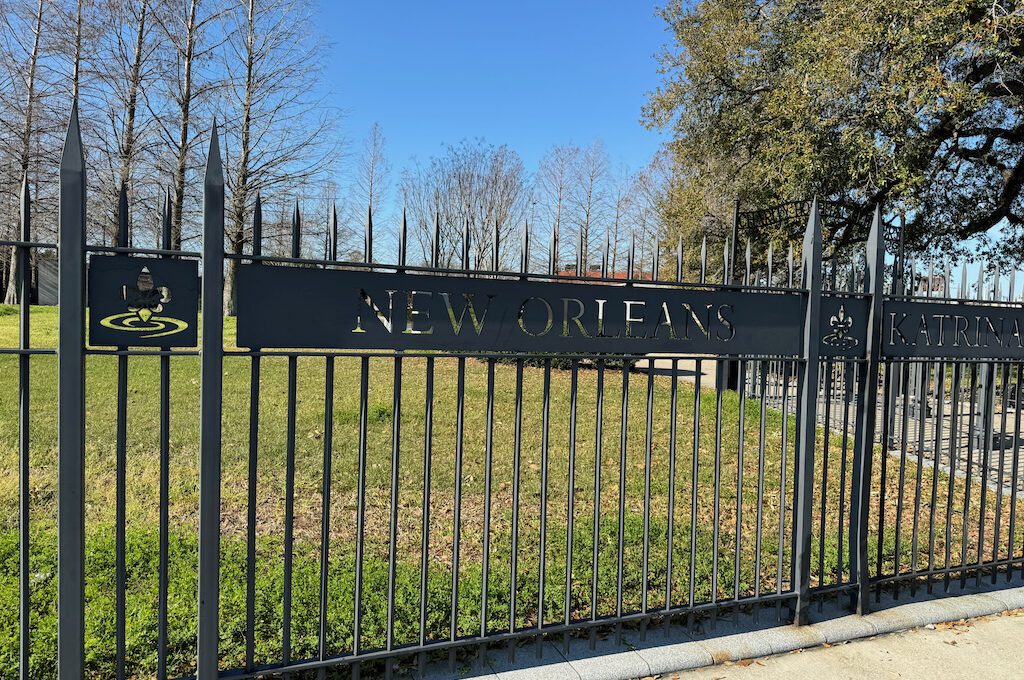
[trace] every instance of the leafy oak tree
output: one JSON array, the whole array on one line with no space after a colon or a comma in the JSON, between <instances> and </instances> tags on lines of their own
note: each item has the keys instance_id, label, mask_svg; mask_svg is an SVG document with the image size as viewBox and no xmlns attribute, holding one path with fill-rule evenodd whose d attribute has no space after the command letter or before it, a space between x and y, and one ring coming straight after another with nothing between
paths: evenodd
<instances>
[{"instance_id":1,"label":"leafy oak tree","mask_svg":"<svg viewBox=\"0 0 1024 680\"><path fill-rule=\"evenodd\" d=\"M672 0L660 10L674 37L660 55L662 84L651 96L644 113L648 125L671 129L677 171L668 199L683 231L731 219L731 197L738 196L750 207L818 196L835 206L825 226L839 246L862 238L874 203L882 203L890 220L905 214L910 246L948 249L1000 226L1001 238L988 244L1002 256L1018 259L1024 252L1024 6L1011 0L907 0Z\"/></svg>"}]
</instances>

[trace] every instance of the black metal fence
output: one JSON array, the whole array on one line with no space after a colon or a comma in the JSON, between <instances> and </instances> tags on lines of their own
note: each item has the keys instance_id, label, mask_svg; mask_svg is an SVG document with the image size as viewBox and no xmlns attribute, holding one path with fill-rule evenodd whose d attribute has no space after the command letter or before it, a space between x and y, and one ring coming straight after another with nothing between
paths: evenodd
<instances>
[{"instance_id":1,"label":"black metal fence","mask_svg":"<svg viewBox=\"0 0 1024 680\"><path fill-rule=\"evenodd\" d=\"M60 172L59 305L56 319L21 296L16 346L0 350L0 453L18 466L16 512L2 558L18 570L2 601L18 599L16 631L0 651L21 677L260 677L283 673L338 677L416 672L438 655L455 665L483 647L594 644L601 633L680 620L692 625L743 608L805 624L817 599L844 596L862 613L885 588L931 589L1024 566L1022 527L1017 521L1021 305L1004 294L950 297L949 287L915 298L912 273L898 272L894 292L885 294L883 216L877 211L863 259L823 264L819 212L812 204L800 265L751 269L749 250L742 282L709 282L706 246L695 281L685 282L682 247L676 248L674 277L659 271L673 256L662 252L642 280L631 252L625 279L615 277L604 254L599 278L529 272L529 237L510 247L492 236L490 270L469 271L469 233L462 242L463 269L443 269L438 234L428 265L408 265L402 224L397 263L371 262L372 223L363 262L302 259L297 208L290 257L263 256L261 208L255 208L252 251L238 255L224 252L224 186L215 136L205 176L203 252L170 250L170 217L165 214L161 249L128 248L125 199L117 247L86 244L85 176L76 118L72 119ZM17 249L23 294L30 286L29 252L57 245L33 242L26 184L20 240L0 244ZM237 333L222 315L225 259L239 259ZM725 361L738 363L741 390L729 391L715 378ZM190 263L202 264L201 318L196 318L195 274ZM519 249L519 271L499 267L512 248Z\"/></svg>"}]
</instances>

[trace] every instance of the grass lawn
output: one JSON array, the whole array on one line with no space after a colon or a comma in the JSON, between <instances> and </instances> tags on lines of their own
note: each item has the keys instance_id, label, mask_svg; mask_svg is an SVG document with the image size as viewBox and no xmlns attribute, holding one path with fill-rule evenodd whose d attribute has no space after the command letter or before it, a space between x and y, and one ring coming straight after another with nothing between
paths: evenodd
<instances>
[{"instance_id":1,"label":"grass lawn","mask_svg":"<svg viewBox=\"0 0 1024 680\"><path fill-rule=\"evenodd\" d=\"M765 454L760 459L761 403L749 398L743 409L736 394L723 393L718 429L715 391L700 392L697 479L693 479L695 391L690 383L678 383L674 517L668 517L672 380L654 377L651 427L650 506L644 506L648 375L629 374L624 503L624 611L642 606L645 510L651 543L647 581L650 608L688 603L691 588L697 603L740 595L788 589L792 511L794 419L764 408ZM551 370L547 495L541 498L544 368L529 365L524 371L516 626L536 625L539 615L541 505L546 499L544 622L592 616L594 508L598 506L598 617L616 612L622 370L606 371L601 460L595 461L597 370L579 369L572 540L568 541L571 370ZM338 654L352 648L360 360L336 359L332 432L324 432L325 358L299 358L295 458L295 549L292 658L316 653L324 439L333 440L328 648ZM425 414L426 357L403 358L400 413L394 412L394 359L370 359L366 501L363 650L383 645L385 633L393 422L401 423L395 644L418 640ZM129 674L151 678L156 665L159 460L158 358L136 357L129 362L127 505ZM87 655L93 677L110 677L114 661L114 565L116 357L94 356L87 360ZM194 673L198 463L199 358L176 356L171 362L169 650L172 674ZM256 663L280 661L282 618L287 359L263 358L259 429ZM56 357L32 358L31 478L33 618L32 677L54 676L56 641ZM246 532L249 434L250 359L225 359L222 480L221 653L225 668L244 664ZM435 360L427 614L427 640L448 638L455 529L457 359ZM479 635L483 581L487 363L468 358L460 510L458 635ZM488 630L509 628L512 544L515 366L496 365L489 561ZM17 668L18 552L17 356L0 356L0 678ZM840 434L831 436L824 508L821 503L823 456L817 456L812 572L816 583L844 582L849 561L840 507L848 511L853 439L844 458ZM935 525L937 563L944 559L947 477L939 472L934 518L928 512L933 472L922 467L919 560L928 560L928 527ZM885 574L894 571L897 558L892 526L901 481L890 462L886 493ZM36 307L33 311L33 347L56 346L56 309ZM964 480L954 479L952 543L957 560L961 538ZM0 348L17 346L17 311L0 306ZM911 564L913 512L904 507L899 565ZM968 520L968 555L977 558L977 494ZM715 439L719 428L722 450L719 471L720 512L715 522ZM911 459L902 483L905 498L914 493L918 473ZM1009 498L997 509L992 495L988 523L1001 511L1008 527ZM668 530L673 529L671 581L667 577ZM593 491L597 461L601 478L599 503ZM568 594L565 575L570 545L573 553ZM778 564L780 520L783 524L782 565ZM716 565L712 548L717 528L720 548ZM233 342L233 320L226 321L226 338ZM690 517L695 485L698 512ZM763 510L760 525L756 511L759 494ZM877 524L877 487L872 524ZM818 549L824 515L823 550Z\"/></svg>"}]
</instances>

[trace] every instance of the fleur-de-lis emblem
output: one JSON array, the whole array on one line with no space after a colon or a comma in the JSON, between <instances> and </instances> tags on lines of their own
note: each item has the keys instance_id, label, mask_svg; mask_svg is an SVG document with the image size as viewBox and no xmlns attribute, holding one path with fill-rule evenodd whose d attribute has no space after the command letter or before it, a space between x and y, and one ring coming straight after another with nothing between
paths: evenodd
<instances>
[{"instance_id":1,"label":"fleur-de-lis emblem","mask_svg":"<svg viewBox=\"0 0 1024 680\"><path fill-rule=\"evenodd\" d=\"M189 324L185 321L161 314L164 310L164 305L172 300L169 287L155 285L154 278L148 267L143 267L138 275L134 285L122 285L121 296L129 310L125 313L111 315L100 320L100 325L113 330L137 334L144 339L168 336L181 332L188 328Z\"/></svg>"},{"instance_id":2,"label":"fleur-de-lis emblem","mask_svg":"<svg viewBox=\"0 0 1024 680\"><path fill-rule=\"evenodd\" d=\"M135 313L144 322L148 322L153 315L163 311L163 304L171 301L170 290L164 286L155 287L153 277L148 267L143 267L133 288L126 285L122 287L122 296L128 305L128 310Z\"/></svg>"},{"instance_id":3,"label":"fleur-de-lis emblem","mask_svg":"<svg viewBox=\"0 0 1024 680\"><path fill-rule=\"evenodd\" d=\"M823 342L827 345L841 349L848 349L856 346L860 341L856 338L848 335L853 326L854 321L852 316L848 315L845 309L845 305L841 305L837 313L831 316L829 320L831 332L823 337Z\"/></svg>"}]
</instances>

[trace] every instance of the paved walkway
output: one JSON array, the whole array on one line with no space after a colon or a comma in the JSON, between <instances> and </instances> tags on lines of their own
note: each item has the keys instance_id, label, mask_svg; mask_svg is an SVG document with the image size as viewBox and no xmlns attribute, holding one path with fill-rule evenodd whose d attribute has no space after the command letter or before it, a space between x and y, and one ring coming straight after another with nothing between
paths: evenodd
<instances>
[{"instance_id":1,"label":"paved walkway","mask_svg":"<svg viewBox=\"0 0 1024 680\"><path fill-rule=\"evenodd\" d=\"M812 608L812 624L796 626L755 619L748 613L725 612L715 623L705 620L692 629L672 624L652 627L646 635L633 630L601 636L592 645L587 639L553 640L521 646L513 658L507 649L492 648L452 674L446 663L427 670L429 680L474 679L483 680L621 680L634 679L683 680L716 678L749 680L803 678L921 678L927 680L1023 677L1020 651L1024 637L1024 578L1017 576L1010 582L987 582L961 590L955 582L948 593L920 591L917 600L895 600L885 594L872 612L863 616L848 613L845 596ZM990 634L973 630L990 622L1004 632Z\"/></svg>"},{"instance_id":2,"label":"paved walkway","mask_svg":"<svg viewBox=\"0 0 1024 680\"><path fill-rule=\"evenodd\" d=\"M1006 678L1021 677L1021 645L1024 638L1024 609L996 615L925 627L831 646L823 646L776 656L725 664L692 671L660 675L662 680L800 680L880 678L897 678L937 680L959 680L965 678Z\"/></svg>"}]
</instances>

